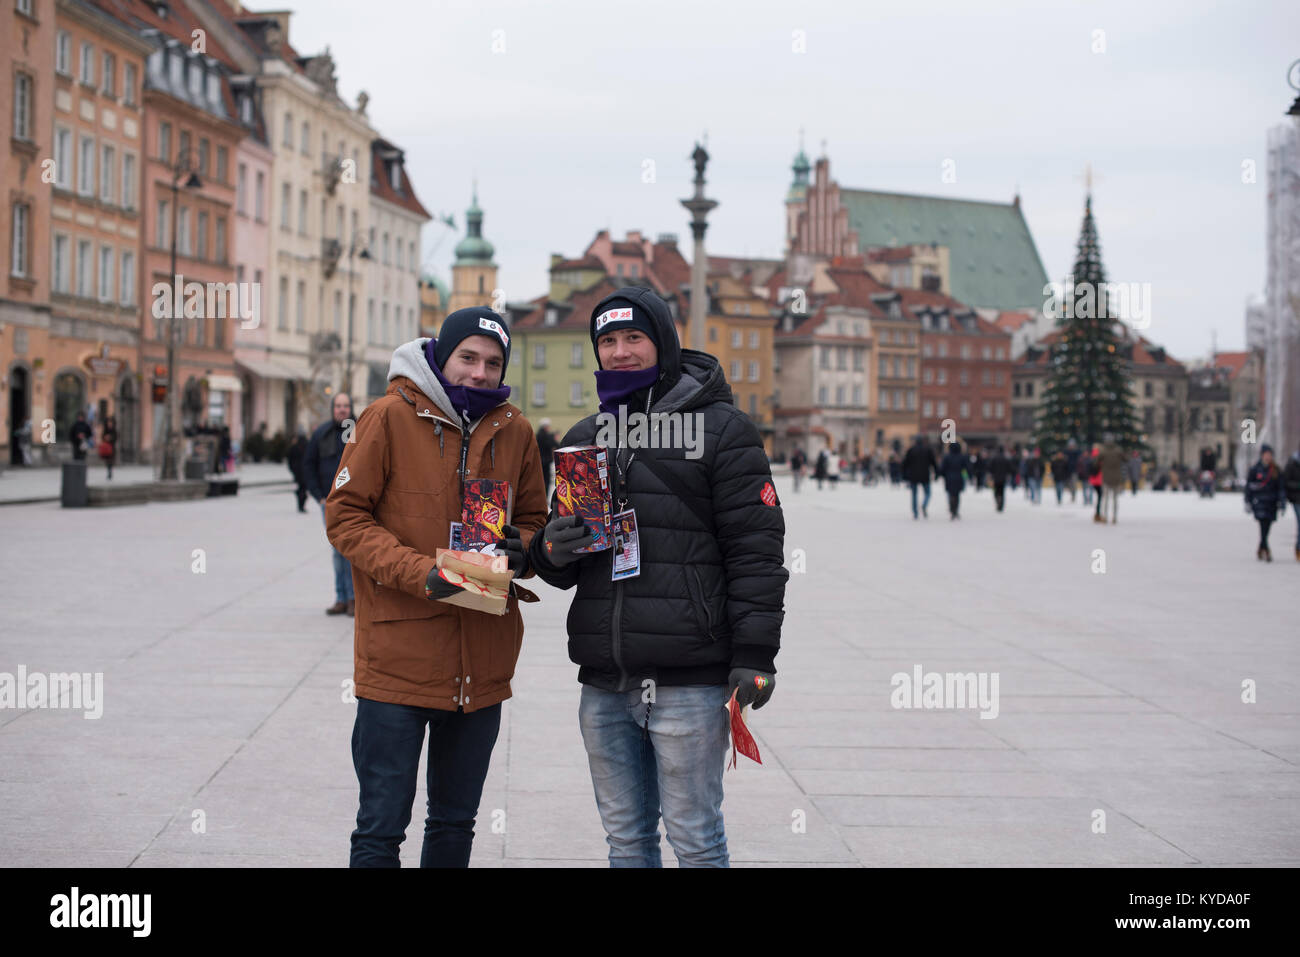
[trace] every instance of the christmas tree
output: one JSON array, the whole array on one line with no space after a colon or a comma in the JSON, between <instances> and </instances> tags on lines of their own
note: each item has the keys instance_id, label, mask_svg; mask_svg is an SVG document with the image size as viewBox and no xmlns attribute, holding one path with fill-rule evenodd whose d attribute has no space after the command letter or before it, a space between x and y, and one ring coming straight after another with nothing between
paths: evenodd
<instances>
[{"instance_id":1,"label":"christmas tree","mask_svg":"<svg viewBox=\"0 0 1300 957\"><path fill-rule=\"evenodd\" d=\"M1049 377L1036 418L1033 440L1049 456L1073 438L1086 448L1101 442L1108 432L1123 449L1145 450L1129 390L1128 360L1131 355L1131 343L1122 335L1109 298L1089 192L1073 272L1058 303L1057 333L1048 353Z\"/></svg>"}]
</instances>

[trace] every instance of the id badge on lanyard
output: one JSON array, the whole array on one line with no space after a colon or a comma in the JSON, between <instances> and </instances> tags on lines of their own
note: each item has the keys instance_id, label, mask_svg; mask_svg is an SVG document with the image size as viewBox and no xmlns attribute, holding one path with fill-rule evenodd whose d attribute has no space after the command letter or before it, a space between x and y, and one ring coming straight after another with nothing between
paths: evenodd
<instances>
[{"instance_id":1,"label":"id badge on lanyard","mask_svg":"<svg viewBox=\"0 0 1300 957\"><path fill-rule=\"evenodd\" d=\"M612 582L638 576L640 569L639 536L634 509L629 509L612 516L612 539L613 543Z\"/></svg>"}]
</instances>

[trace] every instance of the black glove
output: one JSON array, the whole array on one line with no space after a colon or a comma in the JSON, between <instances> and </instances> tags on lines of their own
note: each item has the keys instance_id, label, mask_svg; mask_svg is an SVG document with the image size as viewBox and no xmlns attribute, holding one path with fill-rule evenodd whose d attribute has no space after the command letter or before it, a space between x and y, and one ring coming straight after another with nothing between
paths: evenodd
<instances>
[{"instance_id":1,"label":"black glove","mask_svg":"<svg viewBox=\"0 0 1300 957\"><path fill-rule=\"evenodd\" d=\"M535 538L541 539L541 554L548 563L558 569L578 560L583 556L575 550L594 544L594 537L579 515L561 516L547 524L541 534Z\"/></svg>"},{"instance_id":2,"label":"black glove","mask_svg":"<svg viewBox=\"0 0 1300 957\"><path fill-rule=\"evenodd\" d=\"M426 597L430 600L440 600L454 595L463 590L458 586L450 583L440 577L438 568L435 566L430 572L426 580Z\"/></svg>"},{"instance_id":3,"label":"black glove","mask_svg":"<svg viewBox=\"0 0 1300 957\"><path fill-rule=\"evenodd\" d=\"M523 546L519 529L507 524L503 529L503 539L500 544L501 550L508 558L508 564L515 578L522 577L528 568L528 556Z\"/></svg>"},{"instance_id":4,"label":"black glove","mask_svg":"<svg viewBox=\"0 0 1300 957\"><path fill-rule=\"evenodd\" d=\"M767 703L773 693L775 680L772 674L745 668L732 668L729 674L728 683L729 688L738 690L736 696L738 706L752 705L757 710Z\"/></svg>"}]
</instances>

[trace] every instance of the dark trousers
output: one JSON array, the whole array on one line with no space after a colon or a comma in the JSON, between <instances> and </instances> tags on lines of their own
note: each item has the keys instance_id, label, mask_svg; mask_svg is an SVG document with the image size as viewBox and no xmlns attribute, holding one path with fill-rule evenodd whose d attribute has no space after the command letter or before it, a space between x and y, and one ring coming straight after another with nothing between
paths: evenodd
<instances>
[{"instance_id":1,"label":"dark trousers","mask_svg":"<svg viewBox=\"0 0 1300 957\"><path fill-rule=\"evenodd\" d=\"M947 495L950 513L953 516L957 516L959 512L960 496L960 492L949 491Z\"/></svg>"},{"instance_id":2,"label":"dark trousers","mask_svg":"<svg viewBox=\"0 0 1300 957\"><path fill-rule=\"evenodd\" d=\"M993 484L993 490L997 509L1000 513L1003 509L1005 497L1005 482L995 482Z\"/></svg>"},{"instance_id":3,"label":"dark trousers","mask_svg":"<svg viewBox=\"0 0 1300 957\"><path fill-rule=\"evenodd\" d=\"M308 497L308 491L304 484L298 484L296 488L296 493L298 505L298 511L305 511L305 503Z\"/></svg>"},{"instance_id":4,"label":"dark trousers","mask_svg":"<svg viewBox=\"0 0 1300 957\"><path fill-rule=\"evenodd\" d=\"M351 746L360 788L360 802L356 828L351 837L350 867L399 867L399 848L410 822L426 725L429 730L427 781L428 806L420 867L468 867L476 814L501 719L501 704L468 713L438 710L359 699Z\"/></svg>"},{"instance_id":5,"label":"dark trousers","mask_svg":"<svg viewBox=\"0 0 1300 957\"><path fill-rule=\"evenodd\" d=\"M1268 538L1269 532L1274 521L1273 519L1262 519L1257 520L1260 527L1260 536L1259 549L1268 549Z\"/></svg>"}]
</instances>

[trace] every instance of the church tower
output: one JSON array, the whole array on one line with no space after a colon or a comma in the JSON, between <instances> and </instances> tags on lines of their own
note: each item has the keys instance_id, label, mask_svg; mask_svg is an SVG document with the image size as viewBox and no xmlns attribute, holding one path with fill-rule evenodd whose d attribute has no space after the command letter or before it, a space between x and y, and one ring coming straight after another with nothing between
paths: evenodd
<instances>
[{"instance_id":1,"label":"church tower","mask_svg":"<svg viewBox=\"0 0 1300 957\"><path fill-rule=\"evenodd\" d=\"M482 236L483 212L478 204L476 183L471 205L467 211L467 235L455 246L455 259L452 269L452 288L447 307L448 313L462 308L476 306L492 307L494 291L497 287L497 265L493 262L494 246Z\"/></svg>"}]
</instances>

